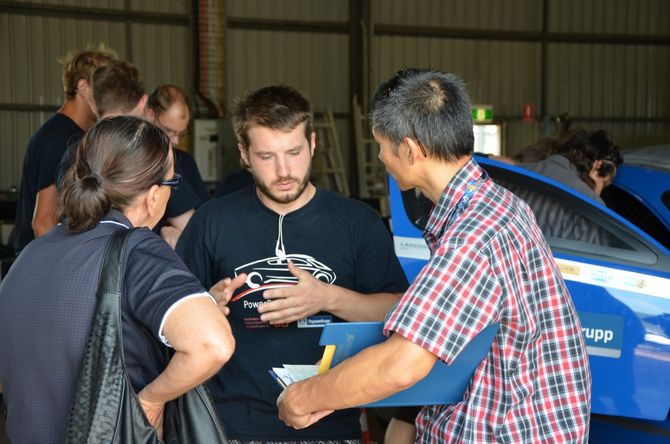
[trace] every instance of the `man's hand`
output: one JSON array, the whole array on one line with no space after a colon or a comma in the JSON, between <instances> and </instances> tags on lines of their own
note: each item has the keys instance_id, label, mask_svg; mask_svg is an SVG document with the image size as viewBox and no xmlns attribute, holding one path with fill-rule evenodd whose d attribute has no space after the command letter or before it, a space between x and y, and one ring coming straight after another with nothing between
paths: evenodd
<instances>
[{"instance_id":1,"label":"man's hand","mask_svg":"<svg viewBox=\"0 0 670 444\"><path fill-rule=\"evenodd\" d=\"M236 290L246 283L247 276L244 272L234 278L224 278L211 287L209 291L211 295L215 298L220 309L226 316L231 312L227 305Z\"/></svg>"},{"instance_id":2,"label":"man's hand","mask_svg":"<svg viewBox=\"0 0 670 444\"><path fill-rule=\"evenodd\" d=\"M291 395L300 383L294 383L283 391L279 396L277 400L277 404L279 412L279 417L286 425L295 429L302 429L310 426L331 413L335 410L330 410L307 413L300 413L295 410L295 403L291 401Z\"/></svg>"},{"instance_id":3,"label":"man's hand","mask_svg":"<svg viewBox=\"0 0 670 444\"><path fill-rule=\"evenodd\" d=\"M264 299L272 300L258 307L262 321L272 324L287 324L323 311L328 311L329 301L328 296L332 289L331 286L313 277L311 273L301 269L289 260L288 265L289 270L298 280L297 284L278 289L266 290L263 295Z\"/></svg>"},{"instance_id":4,"label":"man's hand","mask_svg":"<svg viewBox=\"0 0 670 444\"><path fill-rule=\"evenodd\" d=\"M161 402L154 402L147 399L143 391L138 394L138 399L143 410L151 426L155 428L160 439L163 439L163 432L164 412L165 404Z\"/></svg>"}]
</instances>

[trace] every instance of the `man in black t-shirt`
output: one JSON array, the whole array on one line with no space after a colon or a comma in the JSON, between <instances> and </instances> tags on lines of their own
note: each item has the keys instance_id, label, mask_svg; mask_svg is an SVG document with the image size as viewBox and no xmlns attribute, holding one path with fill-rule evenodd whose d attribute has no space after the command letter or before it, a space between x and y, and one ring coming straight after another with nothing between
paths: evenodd
<instances>
[{"instance_id":1,"label":"man in black t-shirt","mask_svg":"<svg viewBox=\"0 0 670 444\"><path fill-rule=\"evenodd\" d=\"M268 374L270 368L288 364L313 364L321 358L324 349L317 344L324 324L342 321L382 321L407 286L406 278L394 253L392 240L380 217L367 205L324 190L309 182L311 162L316 145L311 104L298 92L286 86L270 86L252 93L236 105L234 121L240 155L254 178L255 186L206 202L196 211L177 243L177 251L191 270L214 295L229 316L237 347L232 359L208 384L232 443L360 443L362 434L357 410L337 411L311 427L301 430L286 427L277 417L276 399L282 390Z\"/></svg>"},{"instance_id":2,"label":"man in black t-shirt","mask_svg":"<svg viewBox=\"0 0 670 444\"><path fill-rule=\"evenodd\" d=\"M91 91L90 106L99 119L121 115L128 115L141 116L144 112L147 97L139 71L133 64L124 60L116 60L97 68L91 74L89 79ZM83 135L71 139L61 158L56 173L56 183L59 194L63 187L63 182L69 169L75 162L77 149Z\"/></svg>"},{"instance_id":3,"label":"man in black t-shirt","mask_svg":"<svg viewBox=\"0 0 670 444\"><path fill-rule=\"evenodd\" d=\"M95 50L69 53L63 60L63 83L65 95L65 102L55 115L48 119L32 137L27 147L24 157L19 198L17 208L14 242L13 246L16 256L34 238L44 234L56 225L58 196L56 188L56 174L59 163L68 146L72 141L80 139L85 131L96 121L96 116L91 106L92 92L89 82L90 75L98 67L117 59L115 52L102 48Z\"/></svg>"},{"instance_id":4,"label":"man in black t-shirt","mask_svg":"<svg viewBox=\"0 0 670 444\"><path fill-rule=\"evenodd\" d=\"M164 218L154 230L170 245L174 248L180 235L198 206L210 198L209 193L203 181L195 161L191 155L177 147L188 130L191 115L189 102L185 92L176 85L164 84L156 88L149 96L145 113L146 117L163 128L170 138L174 148L175 172L183 177L179 187L173 191L167 206Z\"/></svg>"}]
</instances>

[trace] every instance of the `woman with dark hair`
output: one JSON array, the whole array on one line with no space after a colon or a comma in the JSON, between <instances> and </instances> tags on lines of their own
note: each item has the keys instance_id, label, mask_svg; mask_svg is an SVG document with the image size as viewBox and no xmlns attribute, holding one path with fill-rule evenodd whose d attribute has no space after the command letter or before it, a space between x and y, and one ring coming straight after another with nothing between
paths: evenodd
<instances>
[{"instance_id":1,"label":"woman with dark hair","mask_svg":"<svg viewBox=\"0 0 670 444\"><path fill-rule=\"evenodd\" d=\"M615 177L618 166L622 164L623 159L618 146L609 139L606 132L602 130L594 131L576 130L570 133L557 144L546 159L533 163L522 163L518 166L537 172L560 182L588 196L604 205L600 195L605 187L609 186Z\"/></svg>"},{"instance_id":2,"label":"woman with dark hair","mask_svg":"<svg viewBox=\"0 0 670 444\"><path fill-rule=\"evenodd\" d=\"M606 132L602 130L595 131L577 130L568 134L559 144L553 153L567 158L576 171L582 181L593 190L599 197L604 188L611 184L616 174L617 167L623 163L623 158L618 147L608 137Z\"/></svg>"},{"instance_id":3,"label":"woman with dark hair","mask_svg":"<svg viewBox=\"0 0 670 444\"><path fill-rule=\"evenodd\" d=\"M63 443L69 413L96 304L96 292L106 243L115 231L144 226L131 234L125 254L124 290L121 299L123 352L131 383L150 422L161 433L164 404L206 380L228 360L235 347L227 320L210 295L187 269L171 248L150 230L162 218L171 188L178 184L180 178L173 175L173 160L169 138L161 128L143 119L125 116L101 120L88 131L78 148L76 162L67 174L59 205L62 224L30 243L16 261L0 287L0 376L7 408L7 433L13 443ZM164 351L165 346L175 349L172 358L166 363Z\"/></svg>"}]
</instances>

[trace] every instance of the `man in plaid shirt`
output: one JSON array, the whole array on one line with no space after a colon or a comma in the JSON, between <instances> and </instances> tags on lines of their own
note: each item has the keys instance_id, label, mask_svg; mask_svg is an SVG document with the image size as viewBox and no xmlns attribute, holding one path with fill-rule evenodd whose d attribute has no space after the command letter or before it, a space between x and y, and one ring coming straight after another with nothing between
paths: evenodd
<instances>
[{"instance_id":1,"label":"man in plaid shirt","mask_svg":"<svg viewBox=\"0 0 670 444\"><path fill-rule=\"evenodd\" d=\"M372 124L373 134L380 146L380 158L401 189L417 188L435 204L424 234L432 256L389 316L384 328L389 337L385 342L367 349L323 375L290 386L279 398L279 415L289 426L305 428L333 410L378 400L410 386L423 378L439 358L449 365L475 335L494 322L501 326L488 354L476 370L460 404L425 407L417 418L417 442L571 443L587 442L590 410L590 373L580 322L556 264L528 206L510 192L494 184L472 158L473 138L470 102L462 82L456 76L438 71L409 69L401 72L380 86L373 99Z\"/></svg>"}]
</instances>

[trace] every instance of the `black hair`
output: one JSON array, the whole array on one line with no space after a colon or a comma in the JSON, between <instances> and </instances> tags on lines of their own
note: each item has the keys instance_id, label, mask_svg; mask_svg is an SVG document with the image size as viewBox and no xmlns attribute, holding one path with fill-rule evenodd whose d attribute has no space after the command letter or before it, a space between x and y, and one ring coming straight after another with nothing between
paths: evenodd
<instances>
[{"instance_id":1,"label":"black hair","mask_svg":"<svg viewBox=\"0 0 670 444\"><path fill-rule=\"evenodd\" d=\"M454 74L431 69L410 68L398 72L379 87L372 98L371 124L373 132L388 138L396 149L405 138L413 138L429 155L451 162L473 152L474 140L471 104L464 84L460 78Z\"/></svg>"}]
</instances>

